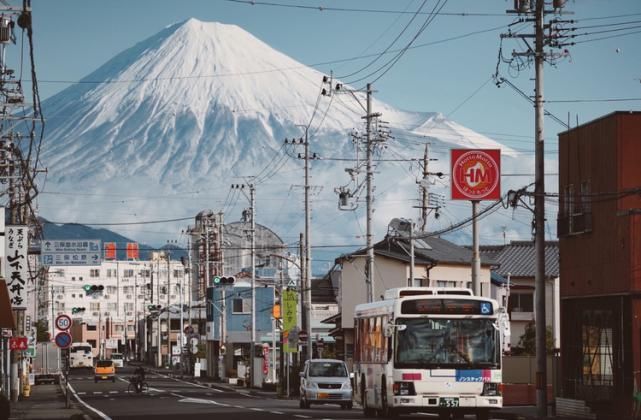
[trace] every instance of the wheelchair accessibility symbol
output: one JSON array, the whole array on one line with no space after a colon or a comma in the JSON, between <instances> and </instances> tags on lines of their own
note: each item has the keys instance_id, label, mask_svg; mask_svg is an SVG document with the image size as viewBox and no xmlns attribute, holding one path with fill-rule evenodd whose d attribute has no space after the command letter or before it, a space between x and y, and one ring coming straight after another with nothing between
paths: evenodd
<instances>
[{"instance_id":1,"label":"wheelchair accessibility symbol","mask_svg":"<svg viewBox=\"0 0 641 420\"><path fill-rule=\"evenodd\" d=\"M488 315L492 313L492 307L490 303L488 302L482 302L480 307L481 311L481 314L486 315Z\"/></svg>"}]
</instances>

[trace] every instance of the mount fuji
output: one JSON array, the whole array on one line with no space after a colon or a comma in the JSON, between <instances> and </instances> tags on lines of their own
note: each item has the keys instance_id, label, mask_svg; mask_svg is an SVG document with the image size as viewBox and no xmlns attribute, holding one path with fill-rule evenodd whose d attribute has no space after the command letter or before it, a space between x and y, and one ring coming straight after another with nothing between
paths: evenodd
<instances>
[{"instance_id":1,"label":"mount fuji","mask_svg":"<svg viewBox=\"0 0 641 420\"><path fill-rule=\"evenodd\" d=\"M303 161L297 157L303 148L283 143L286 138L304 138L306 126L311 151L318 157L311 166L312 202L312 244L363 245L365 196L354 197L355 211L338 211L335 188L350 185L353 192L364 176L362 171L352 177L344 170L362 162L355 150L352 132L363 132L364 93L320 95L324 75L275 50L238 26L190 19L170 26L119 54L77 83L44 101L42 107L47 122L41 160L48 172L39 200L39 212L48 219L62 223L112 224L111 229L142 242L161 244L176 238L198 212L207 208L225 212L225 221L236 221L249 202L244 190L230 189L231 184L254 184L256 188L256 221L273 229L287 243L295 243L303 227ZM430 157L438 157L440 162L430 162L430 171L448 172L449 148L501 148L505 167L528 166L518 153L437 113L403 111L374 98L371 109L381 114L392 135L376 150L374 231L379 239L392 217L418 218L418 182L423 176L419 166L425 143L430 143ZM428 230L434 230L469 216L469 207L454 202L439 220L430 220ZM448 195L446 179L429 177L430 191ZM490 222L485 229L492 236L499 228Z\"/></svg>"}]
</instances>

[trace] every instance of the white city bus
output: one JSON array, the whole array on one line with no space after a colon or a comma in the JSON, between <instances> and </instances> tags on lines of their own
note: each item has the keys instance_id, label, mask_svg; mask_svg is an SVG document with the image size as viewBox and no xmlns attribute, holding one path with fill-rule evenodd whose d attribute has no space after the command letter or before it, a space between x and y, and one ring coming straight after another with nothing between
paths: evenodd
<instances>
[{"instance_id":1,"label":"white city bus","mask_svg":"<svg viewBox=\"0 0 641 420\"><path fill-rule=\"evenodd\" d=\"M422 412L436 413L443 419L474 413L478 419L488 419L491 410L502 408L501 333L498 323L498 303L492 299L472 296L470 289L400 288L388 290L383 301L357 305L355 309L355 342L354 353L355 395L360 399L365 415L393 416L401 413Z\"/></svg>"},{"instance_id":2,"label":"white city bus","mask_svg":"<svg viewBox=\"0 0 641 420\"><path fill-rule=\"evenodd\" d=\"M76 342L71 344L69 350L70 364L69 362L70 368L93 368L93 360L92 347L89 343L83 342Z\"/></svg>"}]
</instances>

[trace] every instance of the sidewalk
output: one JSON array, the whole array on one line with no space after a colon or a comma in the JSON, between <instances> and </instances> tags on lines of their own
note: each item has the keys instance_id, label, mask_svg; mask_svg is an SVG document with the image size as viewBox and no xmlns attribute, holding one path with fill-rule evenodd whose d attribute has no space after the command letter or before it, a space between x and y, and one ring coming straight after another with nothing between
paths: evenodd
<instances>
[{"instance_id":1,"label":"sidewalk","mask_svg":"<svg viewBox=\"0 0 641 420\"><path fill-rule=\"evenodd\" d=\"M59 385L40 384L36 386L31 387L31 394L28 398L23 398L16 403L11 403L11 410L10 419L40 419L44 420L57 419L89 419L90 417L85 415L72 401L69 409L65 408L65 398L61 390Z\"/></svg>"}]
</instances>

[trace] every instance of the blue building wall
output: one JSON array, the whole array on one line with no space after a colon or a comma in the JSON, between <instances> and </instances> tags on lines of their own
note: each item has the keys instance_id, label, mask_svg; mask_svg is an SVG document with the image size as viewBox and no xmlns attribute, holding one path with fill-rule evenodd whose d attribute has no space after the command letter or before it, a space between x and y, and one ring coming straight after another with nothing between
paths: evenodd
<instances>
[{"instance_id":1,"label":"blue building wall","mask_svg":"<svg viewBox=\"0 0 641 420\"><path fill-rule=\"evenodd\" d=\"M213 334L214 340L220 340L220 318L223 296L226 296L226 321L227 335L237 336L241 333L247 333L247 337L250 337L251 331L251 287L240 286L238 287L209 287L207 290L207 322L213 322ZM261 336L272 332L272 310L274 302L274 289L270 287L260 287L255 289L256 295L255 300L256 314L255 318L256 322L256 340L259 341ZM246 299L247 313L234 313L234 299ZM235 342L239 342L236 338Z\"/></svg>"}]
</instances>

